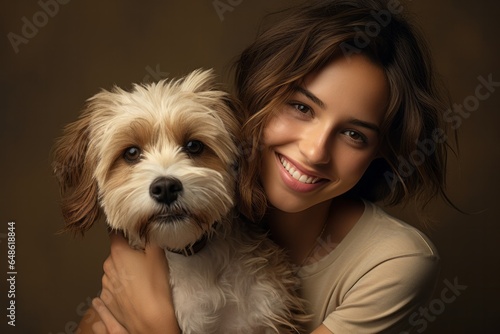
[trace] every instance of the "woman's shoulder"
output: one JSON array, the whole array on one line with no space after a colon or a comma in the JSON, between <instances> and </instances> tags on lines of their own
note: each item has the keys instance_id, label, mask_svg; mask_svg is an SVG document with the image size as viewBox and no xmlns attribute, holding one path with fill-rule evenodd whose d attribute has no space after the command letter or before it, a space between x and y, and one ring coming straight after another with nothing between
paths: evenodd
<instances>
[{"instance_id":1,"label":"woman's shoulder","mask_svg":"<svg viewBox=\"0 0 500 334\"><path fill-rule=\"evenodd\" d=\"M384 253L387 257L394 256L400 257L407 256L421 256L435 259L439 258L438 251L428 236L416 227L409 224L389 214L379 206L371 202L365 201L365 210L363 215L358 222L361 236L365 238L369 248L380 253Z\"/></svg>"},{"instance_id":2,"label":"woman's shoulder","mask_svg":"<svg viewBox=\"0 0 500 334\"><path fill-rule=\"evenodd\" d=\"M308 274L325 270L335 272L341 271L357 275L361 275L386 262L397 262L399 266L410 267L414 266L416 262L425 263L431 267L439 267L439 257L437 249L429 238L417 228L398 219L385 212L382 208L372 202L362 201L360 207L350 207L358 211L355 223L346 230L345 237L340 240L336 239L333 234L326 233L324 238L318 246L319 250L313 254L319 253L318 260L307 270Z\"/></svg>"}]
</instances>

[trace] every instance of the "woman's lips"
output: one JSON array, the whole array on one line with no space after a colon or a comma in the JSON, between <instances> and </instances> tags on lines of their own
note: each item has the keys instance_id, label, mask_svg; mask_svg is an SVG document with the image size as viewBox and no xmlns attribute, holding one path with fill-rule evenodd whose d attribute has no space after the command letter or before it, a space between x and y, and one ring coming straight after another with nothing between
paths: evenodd
<instances>
[{"instance_id":1,"label":"woman's lips","mask_svg":"<svg viewBox=\"0 0 500 334\"><path fill-rule=\"evenodd\" d=\"M288 172L292 177L300 182L308 184L313 184L319 181L321 179L320 178L308 175L302 172L294 165L284 157L280 155L277 156L280 160L280 161L283 166Z\"/></svg>"},{"instance_id":2,"label":"woman's lips","mask_svg":"<svg viewBox=\"0 0 500 334\"><path fill-rule=\"evenodd\" d=\"M296 191L302 192L306 192L311 191L317 188L327 181L326 179L313 175L308 174L301 170L289 160L281 154L276 154L277 161L281 165L280 172L282 178L286 185Z\"/></svg>"}]
</instances>

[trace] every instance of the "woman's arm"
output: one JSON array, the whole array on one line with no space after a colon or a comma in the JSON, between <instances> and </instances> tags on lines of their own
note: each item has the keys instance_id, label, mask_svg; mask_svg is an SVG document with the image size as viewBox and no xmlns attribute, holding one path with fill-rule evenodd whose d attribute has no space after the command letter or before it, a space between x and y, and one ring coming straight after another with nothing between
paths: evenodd
<instances>
[{"instance_id":1,"label":"woman's arm","mask_svg":"<svg viewBox=\"0 0 500 334\"><path fill-rule=\"evenodd\" d=\"M180 333L173 307L173 303L169 280L169 270L167 261L163 250L159 247L149 246L143 251L132 249L124 237L119 234L110 235L111 243L111 253L103 264L104 271L101 296L93 301L93 307L99 315L101 320L91 326L96 333Z\"/></svg>"},{"instance_id":2,"label":"woman's arm","mask_svg":"<svg viewBox=\"0 0 500 334\"><path fill-rule=\"evenodd\" d=\"M169 273L168 264L163 250L159 247L147 246L145 251L135 250L130 247L126 239L121 234L110 234L111 252L103 264L104 271L101 296L93 300L92 306L83 317L79 327L79 334L94 333L101 334L170 333L181 333L176 320L169 281ZM322 324L313 334L327 334L332 333Z\"/></svg>"}]
</instances>

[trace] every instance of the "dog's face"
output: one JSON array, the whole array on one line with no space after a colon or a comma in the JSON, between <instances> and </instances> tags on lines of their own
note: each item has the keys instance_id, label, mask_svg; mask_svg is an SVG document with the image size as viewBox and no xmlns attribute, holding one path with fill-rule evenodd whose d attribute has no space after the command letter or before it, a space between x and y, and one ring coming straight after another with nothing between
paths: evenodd
<instances>
[{"instance_id":1,"label":"dog's face","mask_svg":"<svg viewBox=\"0 0 500 334\"><path fill-rule=\"evenodd\" d=\"M214 222L221 221L232 207L235 184L234 166L237 159L237 149L235 142L239 127L227 93L214 89L211 71L196 71L182 80L135 87L130 93L117 88L111 92L103 91L89 100L88 108L78 121L68 126L55 151L55 170L61 185L63 201L63 211L68 228L83 232L97 219L99 207L101 207L111 228L124 231L131 244L141 247L147 240L167 248L180 249L197 240L210 230Z\"/></svg>"}]
</instances>

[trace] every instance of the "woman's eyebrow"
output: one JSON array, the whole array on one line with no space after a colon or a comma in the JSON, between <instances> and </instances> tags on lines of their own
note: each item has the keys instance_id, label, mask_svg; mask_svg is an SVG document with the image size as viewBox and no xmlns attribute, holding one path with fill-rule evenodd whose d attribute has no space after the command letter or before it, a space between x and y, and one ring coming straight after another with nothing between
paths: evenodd
<instances>
[{"instance_id":1,"label":"woman's eyebrow","mask_svg":"<svg viewBox=\"0 0 500 334\"><path fill-rule=\"evenodd\" d=\"M304 95L313 102L323 109L326 109L326 104L312 93L308 90L304 88L299 86L295 86L294 89L294 91L298 92Z\"/></svg>"},{"instance_id":2,"label":"woman's eyebrow","mask_svg":"<svg viewBox=\"0 0 500 334\"><path fill-rule=\"evenodd\" d=\"M350 124L360 126L373 131L377 133L378 134L380 134L380 128L376 124L369 122L353 118L349 120L349 122Z\"/></svg>"}]
</instances>

